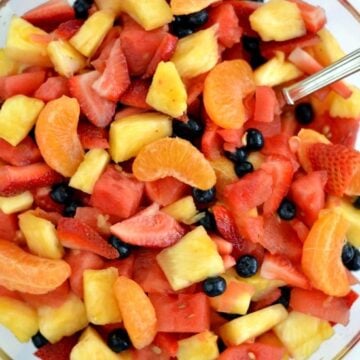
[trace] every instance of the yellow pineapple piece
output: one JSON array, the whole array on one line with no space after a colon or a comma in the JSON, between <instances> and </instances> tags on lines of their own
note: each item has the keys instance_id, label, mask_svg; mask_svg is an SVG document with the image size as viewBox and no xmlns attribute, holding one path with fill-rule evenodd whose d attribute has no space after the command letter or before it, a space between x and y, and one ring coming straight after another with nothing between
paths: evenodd
<instances>
[{"instance_id":1,"label":"yellow pineapple piece","mask_svg":"<svg viewBox=\"0 0 360 360\"><path fill-rule=\"evenodd\" d=\"M6 214L10 214L20 212L28 209L32 206L33 200L34 200L31 192L30 191L26 191L26 192L10 197L0 197L0 210Z\"/></svg>"},{"instance_id":2,"label":"yellow pineapple piece","mask_svg":"<svg viewBox=\"0 0 360 360\"><path fill-rule=\"evenodd\" d=\"M56 71L61 75L67 77L71 77L77 72L82 69L86 66L86 60L83 55L78 52L74 47L69 44L69 42L62 40L55 40L50 42L47 48L48 53Z\"/></svg>"},{"instance_id":3,"label":"yellow pineapple piece","mask_svg":"<svg viewBox=\"0 0 360 360\"><path fill-rule=\"evenodd\" d=\"M110 161L110 157L107 151L103 149L90 149L85 155L84 160L80 164L74 175L70 178L69 186L80 190L86 193L91 194L93 191L96 182L105 170L106 167Z\"/></svg>"},{"instance_id":4,"label":"yellow pineapple piece","mask_svg":"<svg viewBox=\"0 0 360 360\"><path fill-rule=\"evenodd\" d=\"M255 82L257 86L268 86L273 87L297 78L303 74L296 66L289 62L285 60L285 56L283 52L276 52L275 56L264 64L255 70L254 73Z\"/></svg>"},{"instance_id":5,"label":"yellow pineapple piece","mask_svg":"<svg viewBox=\"0 0 360 360\"><path fill-rule=\"evenodd\" d=\"M157 260L168 280L173 290L179 290L189 286L194 283L204 280L208 277L220 274L225 271L222 259L217 250L216 244L210 238L203 227L199 226L187 234L177 243L161 251L157 256Z\"/></svg>"},{"instance_id":6,"label":"yellow pineapple piece","mask_svg":"<svg viewBox=\"0 0 360 360\"><path fill-rule=\"evenodd\" d=\"M107 269L97 270L93 270L89 269L85 271L83 276L84 292L84 301L89 322L98 325L104 325L110 323L116 323L121 321L121 316L117 301L113 290L113 286L118 276L118 270L112 267Z\"/></svg>"},{"instance_id":7,"label":"yellow pineapple piece","mask_svg":"<svg viewBox=\"0 0 360 360\"><path fill-rule=\"evenodd\" d=\"M195 335L181 340L178 343L177 360L213 360L217 359L219 355L217 343L217 337L212 331L206 331Z\"/></svg>"},{"instance_id":8,"label":"yellow pineapple piece","mask_svg":"<svg viewBox=\"0 0 360 360\"><path fill-rule=\"evenodd\" d=\"M96 51L102 42L104 38L108 32L111 28L115 19L114 13L107 11L97 11L86 20L79 30L70 40L70 44L82 54L87 57L91 57Z\"/></svg>"},{"instance_id":9,"label":"yellow pineapple piece","mask_svg":"<svg viewBox=\"0 0 360 360\"><path fill-rule=\"evenodd\" d=\"M173 62L160 62L157 67L150 87L146 99L147 104L159 111L176 118L182 116L185 112L187 108L187 94L186 89Z\"/></svg>"},{"instance_id":10,"label":"yellow pineapple piece","mask_svg":"<svg viewBox=\"0 0 360 360\"><path fill-rule=\"evenodd\" d=\"M216 185L216 190L219 198L223 192L225 186L239 179L238 178L235 172L234 167L234 163L230 160L223 156L218 158L210 161L210 163L214 170L215 171L217 180Z\"/></svg>"},{"instance_id":11,"label":"yellow pineapple piece","mask_svg":"<svg viewBox=\"0 0 360 360\"><path fill-rule=\"evenodd\" d=\"M292 39L306 34L306 28L299 9L297 5L289 1L283 0L272 0L256 9L249 17L251 28L258 33L263 41L269 41L273 40L278 41L283 41Z\"/></svg>"},{"instance_id":12,"label":"yellow pineapple piece","mask_svg":"<svg viewBox=\"0 0 360 360\"><path fill-rule=\"evenodd\" d=\"M206 8L213 3L217 2L219 0L171 0L170 3L171 9L173 14L176 15L183 15L190 14L196 12L197 12Z\"/></svg>"},{"instance_id":13,"label":"yellow pineapple piece","mask_svg":"<svg viewBox=\"0 0 360 360\"><path fill-rule=\"evenodd\" d=\"M172 135L172 123L170 117L166 115L154 112L131 115L124 118L118 119L111 123L109 137L111 159L116 162L122 162L136 156L144 146L145 146L156 140Z\"/></svg>"},{"instance_id":14,"label":"yellow pineapple piece","mask_svg":"<svg viewBox=\"0 0 360 360\"><path fill-rule=\"evenodd\" d=\"M263 155L259 152L253 152L249 154L247 161L251 162L255 170L259 169L264 161L265 161L265 156Z\"/></svg>"},{"instance_id":15,"label":"yellow pineapple piece","mask_svg":"<svg viewBox=\"0 0 360 360\"><path fill-rule=\"evenodd\" d=\"M18 145L28 134L34 125L40 112L44 106L44 102L40 100L22 95L16 95L6 100L3 104L0 111L0 137L9 143L14 146Z\"/></svg>"},{"instance_id":16,"label":"yellow pineapple piece","mask_svg":"<svg viewBox=\"0 0 360 360\"><path fill-rule=\"evenodd\" d=\"M0 324L4 326L9 329L20 342L28 342L32 336L36 334L39 328L38 320L38 316L35 310L27 304L19 300L3 296L0 296Z\"/></svg>"},{"instance_id":17,"label":"yellow pineapple piece","mask_svg":"<svg viewBox=\"0 0 360 360\"><path fill-rule=\"evenodd\" d=\"M355 246L360 248L360 210L356 208L351 204L347 201L341 200L340 204L340 208L341 213L345 219L349 222L349 227L347 232L346 235L347 240Z\"/></svg>"},{"instance_id":18,"label":"yellow pineapple piece","mask_svg":"<svg viewBox=\"0 0 360 360\"><path fill-rule=\"evenodd\" d=\"M42 257L53 259L61 259L64 254L64 250L57 236L57 233L54 224L47 220L36 216L30 211L29 211L19 215L19 227L25 237L27 245L31 252Z\"/></svg>"},{"instance_id":19,"label":"yellow pineapple piece","mask_svg":"<svg viewBox=\"0 0 360 360\"><path fill-rule=\"evenodd\" d=\"M146 30L152 30L158 28L171 22L173 16L170 8L166 1L167 0L149 0L145 1L131 0L122 0L119 5L122 11L126 12L131 17L138 23Z\"/></svg>"},{"instance_id":20,"label":"yellow pineapple piece","mask_svg":"<svg viewBox=\"0 0 360 360\"><path fill-rule=\"evenodd\" d=\"M304 360L310 357L320 346L323 342L334 334L334 330L327 321L308 315L294 311L292 311L286 319L275 326L274 331L275 333L295 360Z\"/></svg>"},{"instance_id":21,"label":"yellow pineapple piece","mask_svg":"<svg viewBox=\"0 0 360 360\"><path fill-rule=\"evenodd\" d=\"M19 68L19 64L8 57L4 49L0 49L0 76L4 76L13 75L17 73Z\"/></svg>"},{"instance_id":22,"label":"yellow pineapple piece","mask_svg":"<svg viewBox=\"0 0 360 360\"><path fill-rule=\"evenodd\" d=\"M5 48L5 52L8 57L14 61L21 63L25 63L29 65L46 66L51 66L51 63L47 53L47 44L37 40L33 37L40 36L47 36L46 32L34 26L25 20L21 18L14 16L11 21L7 37Z\"/></svg>"},{"instance_id":23,"label":"yellow pineapple piece","mask_svg":"<svg viewBox=\"0 0 360 360\"><path fill-rule=\"evenodd\" d=\"M192 224L198 213L194 200L192 196L187 196L178 200L173 203L168 205L160 210L164 212L171 216L176 220L183 223L188 224Z\"/></svg>"},{"instance_id":24,"label":"yellow pineapple piece","mask_svg":"<svg viewBox=\"0 0 360 360\"><path fill-rule=\"evenodd\" d=\"M62 305L58 307L43 306L38 308L39 324L40 331L51 343L55 343L65 336L69 336L84 328L88 325L88 321L84 304L74 293L70 293L67 300Z\"/></svg>"},{"instance_id":25,"label":"yellow pineapple piece","mask_svg":"<svg viewBox=\"0 0 360 360\"><path fill-rule=\"evenodd\" d=\"M352 95L348 99L344 99L343 97L338 94L334 93L332 99L329 110L329 112L332 117L353 118L357 119L360 118L360 89L354 86L350 86L352 91Z\"/></svg>"},{"instance_id":26,"label":"yellow pineapple piece","mask_svg":"<svg viewBox=\"0 0 360 360\"><path fill-rule=\"evenodd\" d=\"M204 30L201 30L191 35L185 37L179 40L174 54L171 60L175 65L179 73L182 78L191 78L204 73L212 69L216 65L219 56L219 52L217 38L217 33L218 25L215 25Z\"/></svg>"},{"instance_id":27,"label":"yellow pineapple piece","mask_svg":"<svg viewBox=\"0 0 360 360\"><path fill-rule=\"evenodd\" d=\"M117 15L119 15L121 12L121 8L122 2L118 0L95 0L95 4L96 4L99 10L111 11Z\"/></svg>"}]
</instances>

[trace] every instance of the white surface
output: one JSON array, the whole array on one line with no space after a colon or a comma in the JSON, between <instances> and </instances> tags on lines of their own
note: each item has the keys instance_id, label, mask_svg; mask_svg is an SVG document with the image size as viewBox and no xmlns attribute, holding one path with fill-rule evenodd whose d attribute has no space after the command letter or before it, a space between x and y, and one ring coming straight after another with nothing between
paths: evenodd
<instances>
[{"instance_id":1,"label":"white surface","mask_svg":"<svg viewBox=\"0 0 360 360\"><path fill-rule=\"evenodd\" d=\"M345 51L348 52L360 47L360 25L347 13L341 8L336 0L308 0L309 2L321 5L327 9L328 17L328 27L340 41ZM328 360L335 356L337 351L341 348L339 344L345 344L351 339L350 332L354 333L360 329L360 301L358 301L352 310L351 318L351 322L345 333L343 326L336 326L340 331L330 340L324 344L314 358L320 360ZM23 345L19 344L9 331L0 327L0 345L14 360L30 360L35 358L31 355L34 351L34 347L30 344ZM0 12L0 45L2 45L6 36L7 23L12 13L15 12L19 15L39 4L45 0L10 0L10 3L4 7ZM359 345L346 356L346 360L360 360L360 347ZM352 77L350 81L360 87L360 74ZM360 0L350 0L353 5L360 9ZM360 285L355 289L360 293Z\"/></svg>"}]
</instances>

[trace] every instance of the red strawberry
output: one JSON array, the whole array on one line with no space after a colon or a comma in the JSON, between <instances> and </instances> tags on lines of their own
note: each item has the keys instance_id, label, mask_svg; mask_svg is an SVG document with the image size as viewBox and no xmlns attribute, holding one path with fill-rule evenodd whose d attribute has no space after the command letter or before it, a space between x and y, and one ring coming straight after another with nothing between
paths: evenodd
<instances>
[{"instance_id":1,"label":"red strawberry","mask_svg":"<svg viewBox=\"0 0 360 360\"><path fill-rule=\"evenodd\" d=\"M96 91L91 88L94 83L101 75L98 71L92 71L70 78L69 81L69 87L71 95L76 98L79 102L81 110L94 125L100 127L106 127L111 121L115 113L116 104L98 95Z\"/></svg>"},{"instance_id":2,"label":"red strawberry","mask_svg":"<svg viewBox=\"0 0 360 360\"><path fill-rule=\"evenodd\" d=\"M148 93L150 85L150 81L143 79L136 79L132 81L132 82L125 92L124 92L119 101L123 104L129 106L142 109L152 109L146 102L147 93Z\"/></svg>"},{"instance_id":3,"label":"red strawberry","mask_svg":"<svg viewBox=\"0 0 360 360\"><path fill-rule=\"evenodd\" d=\"M131 244L140 246L155 247L161 248L166 247L178 241L185 233L184 229L178 224L174 218L164 213L159 211L159 205L154 204L130 218L116 224L111 227L111 232L125 242Z\"/></svg>"},{"instance_id":4,"label":"red strawberry","mask_svg":"<svg viewBox=\"0 0 360 360\"><path fill-rule=\"evenodd\" d=\"M50 195L51 189L50 185L46 187L39 187L35 189L32 191L34 199L35 205L44 210L47 212L55 212L62 213L64 208L64 205L58 203L53 200Z\"/></svg>"},{"instance_id":5,"label":"red strawberry","mask_svg":"<svg viewBox=\"0 0 360 360\"><path fill-rule=\"evenodd\" d=\"M86 121L80 121L77 129L80 141L84 149L91 149L98 148L109 149L108 135L108 131L106 129L97 127L94 125Z\"/></svg>"},{"instance_id":6,"label":"red strawberry","mask_svg":"<svg viewBox=\"0 0 360 360\"><path fill-rule=\"evenodd\" d=\"M18 225L17 214L7 214L3 213L0 209L0 239L11 241L15 241L16 233L18 229Z\"/></svg>"},{"instance_id":7,"label":"red strawberry","mask_svg":"<svg viewBox=\"0 0 360 360\"><path fill-rule=\"evenodd\" d=\"M304 21L306 28L309 32L316 33L324 27L327 21L325 11L322 7L318 6L314 6L308 3L301 0L290 0L295 3L296 3L299 9L300 9L301 15Z\"/></svg>"},{"instance_id":8,"label":"red strawberry","mask_svg":"<svg viewBox=\"0 0 360 360\"><path fill-rule=\"evenodd\" d=\"M75 334L69 337L63 337L61 340L54 344L49 343L45 345L39 349L34 353L39 359L44 360L69 360L71 351L73 347L77 344L79 336Z\"/></svg>"},{"instance_id":9,"label":"red strawberry","mask_svg":"<svg viewBox=\"0 0 360 360\"><path fill-rule=\"evenodd\" d=\"M59 98L64 95L69 96L68 82L66 78L59 76L56 77L51 77L46 80L35 92L34 97L47 102Z\"/></svg>"},{"instance_id":10,"label":"red strawberry","mask_svg":"<svg viewBox=\"0 0 360 360\"><path fill-rule=\"evenodd\" d=\"M119 255L118 251L113 247L92 228L79 220L72 218L61 218L58 223L57 231L59 239L63 246L74 249L89 251L109 259L114 259L120 256Z\"/></svg>"},{"instance_id":11,"label":"red strawberry","mask_svg":"<svg viewBox=\"0 0 360 360\"><path fill-rule=\"evenodd\" d=\"M61 181L62 180L62 176L49 167L46 163L36 163L30 165L18 167L12 166L4 166L0 167L0 196L9 196L18 194L27 190L33 189L37 187L52 185Z\"/></svg>"},{"instance_id":12,"label":"red strawberry","mask_svg":"<svg viewBox=\"0 0 360 360\"><path fill-rule=\"evenodd\" d=\"M84 22L85 21L77 19L73 19L65 22L63 22L57 27L53 33L54 38L65 40L69 40L80 28Z\"/></svg>"}]
</instances>

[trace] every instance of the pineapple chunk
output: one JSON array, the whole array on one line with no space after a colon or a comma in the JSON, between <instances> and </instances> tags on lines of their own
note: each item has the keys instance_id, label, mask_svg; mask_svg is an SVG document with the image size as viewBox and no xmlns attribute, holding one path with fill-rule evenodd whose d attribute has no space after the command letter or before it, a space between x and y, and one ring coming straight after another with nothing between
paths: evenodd
<instances>
[{"instance_id":1,"label":"pineapple chunk","mask_svg":"<svg viewBox=\"0 0 360 360\"><path fill-rule=\"evenodd\" d=\"M200 11L206 8L213 3L220 1L218 0L198 0L194 1L184 0L171 0L170 3L171 9L173 14L176 15L185 15Z\"/></svg>"},{"instance_id":2,"label":"pineapple chunk","mask_svg":"<svg viewBox=\"0 0 360 360\"><path fill-rule=\"evenodd\" d=\"M27 245L32 253L46 258L55 259L61 259L64 254L64 250L57 236L57 233L54 224L47 220L36 216L30 211L19 215L19 227L25 237Z\"/></svg>"},{"instance_id":3,"label":"pineapple chunk","mask_svg":"<svg viewBox=\"0 0 360 360\"><path fill-rule=\"evenodd\" d=\"M90 149L85 155L84 159L79 166L74 175L70 178L69 186L82 191L89 194L92 194L94 187L96 182L105 170L106 167L110 161L110 157L107 151L103 149Z\"/></svg>"},{"instance_id":4,"label":"pineapple chunk","mask_svg":"<svg viewBox=\"0 0 360 360\"><path fill-rule=\"evenodd\" d=\"M184 339L179 341L178 343L177 360L213 360L217 359L219 355L217 343L217 337L212 331L206 331Z\"/></svg>"},{"instance_id":5,"label":"pineapple chunk","mask_svg":"<svg viewBox=\"0 0 360 360\"><path fill-rule=\"evenodd\" d=\"M116 162L122 162L136 156L144 146L145 146L156 140L172 135L172 125L171 120L168 116L158 113L152 112L150 113L145 113L137 114L116 120L111 124L109 137L110 145L110 152L112 160Z\"/></svg>"},{"instance_id":6,"label":"pineapple chunk","mask_svg":"<svg viewBox=\"0 0 360 360\"><path fill-rule=\"evenodd\" d=\"M19 69L19 64L11 59L7 56L4 49L0 49L0 76L6 76L13 75L17 73Z\"/></svg>"},{"instance_id":7,"label":"pineapple chunk","mask_svg":"<svg viewBox=\"0 0 360 360\"><path fill-rule=\"evenodd\" d=\"M173 290L180 290L205 279L208 277L217 275L225 271L221 256L218 254L216 245L208 235L203 227L199 226L184 236L178 243L163 250L157 255L157 261L165 274Z\"/></svg>"},{"instance_id":8,"label":"pineapple chunk","mask_svg":"<svg viewBox=\"0 0 360 360\"><path fill-rule=\"evenodd\" d=\"M40 100L22 95L16 95L6 100L3 104L0 111L0 137L9 143L14 146L18 145L28 134L31 129L34 125L40 112L44 106L44 102Z\"/></svg>"},{"instance_id":9,"label":"pineapple chunk","mask_svg":"<svg viewBox=\"0 0 360 360\"><path fill-rule=\"evenodd\" d=\"M238 345L252 338L260 335L271 329L286 318L288 314L284 306L280 304L276 304L257 311L236 319L230 321L219 328L219 334L227 346Z\"/></svg>"},{"instance_id":10,"label":"pineapple chunk","mask_svg":"<svg viewBox=\"0 0 360 360\"><path fill-rule=\"evenodd\" d=\"M183 223L187 224L191 224L194 219L198 213L194 200L192 196L186 196L163 208L160 210L171 216L176 220Z\"/></svg>"},{"instance_id":11,"label":"pineapple chunk","mask_svg":"<svg viewBox=\"0 0 360 360\"><path fill-rule=\"evenodd\" d=\"M117 15L119 15L121 12L121 5L122 5L121 1L117 0L95 0L95 2L99 10L111 11Z\"/></svg>"},{"instance_id":12,"label":"pineapple chunk","mask_svg":"<svg viewBox=\"0 0 360 360\"><path fill-rule=\"evenodd\" d=\"M84 304L74 293L70 293L67 300L60 306L56 308L48 306L43 306L38 308L39 324L40 331L51 343L55 343L65 336L69 336L84 328L88 325L88 321Z\"/></svg>"},{"instance_id":13,"label":"pineapple chunk","mask_svg":"<svg viewBox=\"0 0 360 360\"><path fill-rule=\"evenodd\" d=\"M218 25L215 25L204 30L199 31L191 35L185 37L179 40L174 54L171 60L175 65L179 73L182 78L191 78L204 73L212 69L216 65L219 56L219 52L217 38L217 33Z\"/></svg>"},{"instance_id":14,"label":"pineapple chunk","mask_svg":"<svg viewBox=\"0 0 360 360\"><path fill-rule=\"evenodd\" d=\"M293 357L296 360L302 360L306 359L317 350L324 340L328 339L333 335L334 331L330 324L327 321L308 315L294 311L292 311L286 319L274 327L274 331L278 337Z\"/></svg>"},{"instance_id":15,"label":"pineapple chunk","mask_svg":"<svg viewBox=\"0 0 360 360\"><path fill-rule=\"evenodd\" d=\"M30 340L32 336L36 334L39 328L38 321L38 316L35 310L27 304L19 300L14 299L3 296L0 296L0 324L4 326L9 329L20 342L26 342Z\"/></svg>"},{"instance_id":16,"label":"pineapple chunk","mask_svg":"<svg viewBox=\"0 0 360 360\"><path fill-rule=\"evenodd\" d=\"M251 163L253 166L254 170L258 170L261 166L265 160L265 156L263 155L259 152L253 152L249 154L247 161L251 162Z\"/></svg>"},{"instance_id":17,"label":"pineapple chunk","mask_svg":"<svg viewBox=\"0 0 360 360\"><path fill-rule=\"evenodd\" d=\"M219 200L222 200L222 195L224 192L225 186L239 179L238 178L235 172L234 167L234 163L230 160L223 156L217 158L210 161L210 163L215 172L217 180L216 185L216 190Z\"/></svg>"},{"instance_id":18,"label":"pineapple chunk","mask_svg":"<svg viewBox=\"0 0 360 360\"><path fill-rule=\"evenodd\" d=\"M269 41L273 40L278 41L283 41L292 39L306 34L306 28L299 9L297 5L289 1L283 0L272 0L256 9L249 17L251 28L258 33L263 41Z\"/></svg>"},{"instance_id":19,"label":"pineapple chunk","mask_svg":"<svg viewBox=\"0 0 360 360\"><path fill-rule=\"evenodd\" d=\"M47 46L46 42L36 41L33 36L48 36L48 34L42 30L34 26L25 20L21 18L14 16L11 21L7 37L5 48L5 52L8 57L14 61L21 63L25 63L29 65L42 66L46 66L50 67L51 63L47 53Z\"/></svg>"},{"instance_id":20,"label":"pineapple chunk","mask_svg":"<svg viewBox=\"0 0 360 360\"><path fill-rule=\"evenodd\" d=\"M166 1L167 0L149 0L145 1L131 0L122 0L119 5L124 12L125 12L137 22L146 30L152 30L158 28L171 22L173 16L170 8Z\"/></svg>"},{"instance_id":21,"label":"pineapple chunk","mask_svg":"<svg viewBox=\"0 0 360 360\"><path fill-rule=\"evenodd\" d=\"M285 60L285 56L283 52L276 52L276 56L271 59L261 66L254 71L255 82L257 86L268 86L273 87L297 78L303 74L296 66L289 62Z\"/></svg>"},{"instance_id":22,"label":"pineapple chunk","mask_svg":"<svg viewBox=\"0 0 360 360\"><path fill-rule=\"evenodd\" d=\"M108 32L111 28L115 19L115 15L111 12L105 11L97 11L86 20L79 30L70 40L70 44L82 54L87 57L91 57L96 51L102 42L104 38Z\"/></svg>"},{"instance_id":23,"label":"pineapple chunk","mask_svg":"<svg viewBox=\"0 0 360 360\"><path fill-rule=\"evenodd\" d=\"M97 270L91 270L89 269L85 271L83 276L84 290L84 300L88 319L92 323L98 325L104 325L110 323L116 323L121 321L121 316L117 301L113 290L113 286L118 276L118 270L112 267L107 269Z\"/></svg>"},{"instance_id":24,"label":"pineapple chunk","mask_svg":"<svg viewBox=\"0 0 360 360\"><path fill-rule=\"evenodd\" d=\"M0 197L0 210L6 214L10 214L20 212L29 209L32 205L34 199L32 194L29 190L25 192L15 196L9 197Z\"/></svg>"},{"instance_id":25,"label":"pineapple chunk","mask_svg":"<svg viewBox=\"0 0 360 360\"><path fill-rule=\"evenodd\" d=\"M187 108L187 94L186 89L173 62L160 62L157 67L150 87L146 98L146 102L155 109L176 118L182 116L185 112Z\"/></svg>"},{"instance_id":26,"label":"pineapple chunk","mask_svg":"<svg viewBox=\"0 0 360 360\"><path fill-rule=\"evenodd\" d=\"M353 118L360 118L360 89L350 85L352 91L352 95L348 99L344 99L343 97L338 94L334 93L330 106L329 112L332 117Z\"/></svg>"},{"instance_id":27,"label":"pineapple chunk","mask_svg":"<svg viewBox=\"0 0 360 360\"><path fill-rule=\"evenodd\" d=\"M71 77L77 72L82 69L86 66L86 59L75 49L66 41L62 40L55 40L50 42L47 48L48 53L56 71L61 75L67 77Z\"/></svg>"},{"instance_id":28,"label":"pineapple chunk","mask_svg":"<svg viewBox=\"0 0 360 360\"><path fill-rule=\"evenodd\" d=\"M346 235L347 240L352 244L357 247L360 247L360 210L356 208L349 203L345 201L341 201L340 208L341 213L345 219L349 222L349 227L347 232Z\"/></svg>"}]
</instances>

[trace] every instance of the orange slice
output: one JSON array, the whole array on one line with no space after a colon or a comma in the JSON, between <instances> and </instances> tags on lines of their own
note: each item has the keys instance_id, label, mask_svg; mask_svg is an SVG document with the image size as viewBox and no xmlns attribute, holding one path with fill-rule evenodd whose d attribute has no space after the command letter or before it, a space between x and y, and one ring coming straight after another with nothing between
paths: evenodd
<instances>
[{"instance_id":1,"label":"orange slice","mask_svg":"<svg viewBox=\"0 0 360 360\"><path fill-rule=\"evenodd\" d=\"M77 133L77 128L80 111L78 100L63 96L61 98L48 102L40 114L37 121L35 130L36 140L42 156L47 164L53 169L66 177L71 177L75 172L84 157L84 152Z\"/></svg>"},{"instance_id":2,"label":"orange slice","mask_svg":"<svg viewBox=\"0 0 360 360\"><path fill-rule=\"evenodd\" d=\"M189 142L180 138L163 138L148 145L142 149L136 158L133 164L133 173L140 181L154 181L168 176L172 176L181 181L191 186L204 190L209 189L215 185L216 181L216 176L212 167L201 152Z\"/></svg>"}]
</instances>

